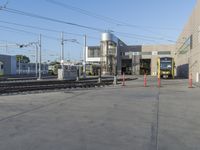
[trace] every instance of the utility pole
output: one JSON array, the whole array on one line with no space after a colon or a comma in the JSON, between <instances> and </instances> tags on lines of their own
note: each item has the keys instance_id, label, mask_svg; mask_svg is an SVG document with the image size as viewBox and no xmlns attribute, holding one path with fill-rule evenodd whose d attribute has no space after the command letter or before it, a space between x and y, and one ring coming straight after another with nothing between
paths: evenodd
<instances>
[{"instance_id":1,"label":"utility pole","mask_svg":"<svg viewBox=\"0 0 200 150\"><path fill-rule=\"evenodd\" d=\"M88 36L84 35L84 42L83 55L83 77L86 78L86 56L87 42L87 37Z\"/></svg>"},{"instance_id":2,"label":"utility pole","mask_svg":"<svg viewBox=\"0 0 200 150\"><path fill-rule=\"evenodd\" d=\"M20 72L18 72L20 76L21 72L21 65L20 61L21 57L19 59L18 66L18 70Z\"/></svg>"},{"instance_id":3,"label":"utility pole","mask_svg":"<svg viewBox=\"0 0 200 150\"><path fill-rule=\"evenodd\" d=\"M42 56L41 47L42 49L41 41L41 37L42 37L40 33L39 38L39 75L38 80L41 80L41 66Z\"/></svg>"},{"instance_id":4,"label":"utility pole","mask_svg":"<svg viewBox=\"0 0 200 150\"><path fill-rule=\"evenodd\" d=\"M64 32L61 32L61 59L60 63L61 61L62 75L62 79L64 79Z\"/></svg>"},{"instance_id":5,"label":"utility pole","mask_svg":"<svg viewBox=\"0 0 200 150\"><path fill-rule=\"evenodd\" d=\"M65 33L61 32L61 62L62 70L64 67L64 63L63 65L64 61L64 34Z\"/></svg>"},{"instance_id":6,"label":"utility pole","mask_svg":"<svg viewBox=\"0 0 200 150\"><path fill-rule=\"evenodd\" d=\"M118 43L116 46L116 50L114 59L115 61L114 60L115 65L115 69L113 70L115 70L114 75L114 80L113 84L116 85L117 85L117 81L118 79L117 78L118 72L117 68L118 70L117 64L118 60L117 62L118 56L117 58L118 50Z\"/></svg>"},{"instance_id":7,"label":"utility pole","mask_svg":"<svg viewBox=\"0 0 200 150\"><path fill-rule=\"evenodd\" d=\"M35 67L36 79L38 76L38 46L39 45L35 44L36 48L35 55Z\"/></svg>"}]
</instances>

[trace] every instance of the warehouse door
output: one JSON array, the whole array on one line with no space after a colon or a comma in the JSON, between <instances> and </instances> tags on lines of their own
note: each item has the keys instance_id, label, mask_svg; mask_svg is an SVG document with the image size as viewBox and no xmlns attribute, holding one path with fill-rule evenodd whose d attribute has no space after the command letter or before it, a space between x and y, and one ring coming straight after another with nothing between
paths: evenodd
<instances>
[{"instance_id":1,"label":"warehouse door","mask_svg":"<svg viewBox=\"0 0 200 150\"><path fill-rule=\"evenodd\" d=\"M123 59L122 62L121 74L125 73L127 75L131 75L132 73L132 60L130 59Z\"/></svg>"},{"instance_id":2,"label":"warehouse door","mask_svg":"<svg viewBox=\"0 0 200 150\"><path fill-rule=\"evenodd\" d=\"M152 74L151 73L151 59L140 59L140 75L144 75L146 73L148 75Z\"/></svg>"}]
</instances>

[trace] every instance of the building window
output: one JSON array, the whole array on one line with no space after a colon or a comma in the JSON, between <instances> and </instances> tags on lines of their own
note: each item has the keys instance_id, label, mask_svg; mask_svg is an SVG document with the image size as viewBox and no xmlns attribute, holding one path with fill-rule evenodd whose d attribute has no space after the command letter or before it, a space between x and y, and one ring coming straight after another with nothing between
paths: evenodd
<instances>
[{"instance_id":1,"label":"building window","mask_svg":"<svg viewBox=\"0 0 200 150\"><path fill-rule=\"evenodd\" d=\"M171 51L160 51L159 50L158 55L171 55Z\"/></svg>"},{"instance_id":2,"label":"building window","mask_svg":"<svg viewBox=\"0 0 200 150\"><path fill-rule=\"evenodd\" d=\"M116 48L117 45L113 42L109 41L108 44L108 55L115 55L116 54L116 50L117 46Z\"/></svg>"},{"instance_id":3,"label":"building window","mask_svg":"<svg viewBox=\"0 0 200 150\"><path fill-rule=\"evenodd\" d=\"M192 49L193 45L192 46L193 43L192 38L193 40L192 34L188 39L187 37L185 41L178 50L179 55L180 54L184 54L188 52L188 51Z\"/></svg>"},{"instance_id":4,"label":"building window","mask_svg":"<svg viewBox=\"0 0 200 150\"><path fill-rule=\"evenodd\" d=\"M100 47L99 49L97 48L89 48L88 51L88 57L92 58L95 57L100 57Z\"/></svg>"},{"instance_id":5,"label":"building window","mask_svg":"<svg viewBox=\"0 0 200 150\"><path fill-rule=\"evenodd\" d=\"M152 52L141 52L141 55L152 55Z\"/></svg>"},{"instance_id":6,"label":"building window","mask_svg":"<svg viewBox=\"0 0 200 150\"><path fill-rule=\"evenodd\" d=\"M191 35L190 38L190 50L193 49L193 35Z\"/></svg>"}]
</instances>

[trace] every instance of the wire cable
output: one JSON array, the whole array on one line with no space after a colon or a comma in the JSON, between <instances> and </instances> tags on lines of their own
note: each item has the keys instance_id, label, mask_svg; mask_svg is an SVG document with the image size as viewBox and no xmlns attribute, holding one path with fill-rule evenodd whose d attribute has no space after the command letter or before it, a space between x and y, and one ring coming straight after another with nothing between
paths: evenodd
<instances>
[{"instance_id":1,"label":"wire cable","mask_svg":"<svg viewBox=\"0 0 200 150\"><path fill-rule=\"evenodd\" d=\"M39 15L35 14L22 11L14 9L8 8L3 8L2 10L12 13L26 16L39 19L45 20L53 22L55 22L68 25L73 26L74 26L87 29L96 31L100 32L104 31L104 30L97 28L87 26L78 24L77 23L67 22L65 21L52 18Z\"/></svg>"}]
</instances>

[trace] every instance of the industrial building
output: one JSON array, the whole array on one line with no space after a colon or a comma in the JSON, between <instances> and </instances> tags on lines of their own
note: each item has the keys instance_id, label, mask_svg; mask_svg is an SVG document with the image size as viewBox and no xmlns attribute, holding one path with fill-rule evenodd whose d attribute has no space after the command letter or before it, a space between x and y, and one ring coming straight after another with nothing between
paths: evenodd
<instances>
[{"instance_id":1,"label":"industrial building","mask_svg":"<svg viewBox=\"0 0 200 150\"><path fill-rule=\"evenodd\" d=\"M175 52L174 54L175 45L127 45L117 37L111 33L102 33L100 44L100 46L88 46L86 50L86 63L89 64L94 64L98 63L101 64L102 70L102 74L107 75L105 74L112 75L113 75L117 73L119 75L123 73L133 75L140 75L145 73L154 76L158 75L157 74L157 61L158 57L174 57Z\"/></svg>"},{"instance_id":2,"label":"industrial building","mask_svg":"<svg viewBox=\"0 0 200 150\"><path fill-rule=\"evenodd\" d=\"M102 74L111 74L113 75L117 73L118 75L124 72L125 74L140 75L145 73L153 76L157 76L157 59L160 57L173 57L175 60L175 76L183 78L188 78L190 74L195 82L199 82L200 74L200 0L197 0L197 3L190 17L183 30L176 43L171 45L127 45L117 37L111 33L103 33L101 37L100 46L88 46L86 52L86 61L88 64L97 63L101 64L102 68Z\"/></svg>"},{"instance_id":3,"label":"industrial building","mask_svg":"<svg viewBox=\"0 0 200 150\"><path fill-rule=\"evenodd\" d=\"M197 0L197 3L190 17L177 41L175 49L175 60L177 68L177 75L181 77L188 77L189 74L191 74L194 81L199 82L200 64L200 0Z\"/></svg>"}]
</instances>

